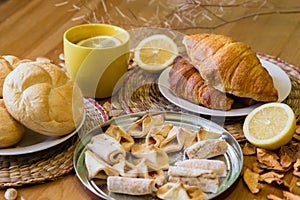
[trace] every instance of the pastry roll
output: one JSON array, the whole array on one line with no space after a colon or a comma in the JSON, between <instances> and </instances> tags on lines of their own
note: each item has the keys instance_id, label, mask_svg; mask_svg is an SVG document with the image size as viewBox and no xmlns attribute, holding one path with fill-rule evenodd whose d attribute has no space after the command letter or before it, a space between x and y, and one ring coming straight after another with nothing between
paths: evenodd
<instances>
[{"instance_id":1,"label":"pastry roll","mask_svg":"<svg viewBox=\"0 0 300 200\"><path fill-rule=\"evenodd\" d=\"M208 178L200 177L182 177L170 176L168 180L170 182L174 183L181 182L185 185L194 186L198 187L204 192L216 193L218 189L219 185L219 182L217 178L212 179Z\"/></svg>"},{"instance_id":2,"label":"pastry roll","mask_svg":"<svg viewBox=\"0 0 300 200\"><path fill-rule=\"evenodd\" d=\"M119 172L122 177L139 178L145 178L154 179L157 186L162 186L165 181L165 175L162 169L156 170L155 170L148 166L147 161L147 160L143 158L143 159L134 160L133 163L131 163L123 159L112 167L115 169Z\"/></svg>"},{"instance_id":3,"label":"pastry roll","mask_svg":"<svg viewBox=\"0 0 300 200\"><path fill-rule=\"evenodd\" d=\"M88 173L88 178L91 179L96 178L101 179L105 179L109 176L117 176L119 175L118 171L114 169L105 162L102 160L95 154L89 150L88 149L85 153L85 165L87 169Z\"/></svg>"},{"instance_id":4,"label":"pastry roll","mask_svg":"<svg viewBox=\"0 0 300 200\"><path fill-rule=\"evenodd\" d=\"M130 151L131 147L134 143L134 139L129 135L119 126L114 125L110 125L108 129L104 133L114 138L121 144L125 151Z\"/></svg>"},{"instance_id":5,"label":"pastry roll","mask_svg":"<svg viewBox=\"0 0 300 200\"><path fill-rule=\"evenodd\" d=\"M149 132L146 137L146 144L149 145L153 145L155 147L159 147L160 145L165 139L168 135L168 134L173 127L173 125L171 124L167 124L169 125L158 126L151 128Z\"/></svg>"},{"instance_id":6,"label":"pastry roll","mask_svg":"<svg viewBox=\"0 0 300 200\"><path fill-rule=\"evenodd\" d=\"M170 131L168 134L167 138L163 141L161 143L159 147L164 151L168 153L173 152L180 151L183 147L187 147L191 145L195 139L196 135L196 133L192 132L188 129L179 127L178 126L174 126Z\"/></svg>"},{"instance_id":7,"label":"pastry roll","mask_svg":"<svg viewBox=\"0 0 300 200\"><path fill-rule=\"evenodd\" d=\"M133 156L134 156L137 158L145 158L147 161L147 165L153 169L157 170L160 169L168 169L169 165L169 161L167 153L160 149L156 148L152 145L143 144L141 145L133 145L131 151Z\"/></svg>"},{"instance_id":8,"label":"pastry roll","mask_svg":"<svg viewBox=\"0 0 300 200\"><path fill-rule=\"evenodd\" d=\"M189 159L187 160L179 161L175 163L176 166L188 168L200 169L207 170L211 170L219 176L226 176L226 165L224 161L218 160L200 159Z\"/></svg>"},{"instance_id":9,"label":"pastry roll","mask_svg":"<svg viewBox=\"0 0 300 200\"><path fill-rule=\"evenodd\" d=\"M115 193L127 194L132 195L141 195L152 194L154 186L155 183L153 179L135 178L122 177L114 176L109 176L107 180L107 186L109 191Z\"/></svg>"},{"instance_id":10,"label":"pastry roll","mask_svg":"<svg viewBox=\"0 0 300 200\"><path fill-rule=\"evenodd\" d=\"M169 200L201 200L206 198L207 196L207 194L202 191L201 190L201 189L195 186L193 186L183 185L183 184L179 182L177 183L168 183L159 188L156 193L157 195L160 199Z\"/></svg>"},{"instance_id":11,"label":"pastry roll","mask_svg":"<svg viewBox=\"0 0 300 200\"><path fill-rule=\"evenodd\" d=\"M116 139L108 135L104 134L99 134L92 137L90 143L87 145L88 149L89 149L99 156L105 161L109 164L112 165L119 162L122 158L125 158L126 154L125 150L123 148Z\"/></svg>"},{"instance_id":12,"label":"pastry roll","mask_svg":"<svg viewBox=\"0 0 300 200\"><path fill-rule=\"evenodd\" d=\"M168 174L169 176L182 177L200 177L212 179L216 179L217 177L215 173L211 170L200 169L196 168L192 168L176 166L170 166L168 170Z\"/></svg>"},{"instance_id":13,"label":"pastry roll","mask_svg":"<svg viewBox=\"0 0 300 200\"><path fill-rule=\"evenodd\" d=\"M155 181L155 186L161 186L164 184L165 180L165 175L163 170L161 169L155 170L148 166L147 161L144 157L143 159L138 160L138 162L135 169L138 173L138 177L141 178L147 178L154 179Z\"/></svg>"},{"instance_id":14,"label":"pastry roll","mask_svg":"<svg viewBox=\"0 0 300 200\"><path fill-rule=\"evenodd\" d=\"M138 172L136 167L135 165L131 163L126 160L124 159L126 158L122 158L119 162L114 165L113 164L113 168L117 170L120 174L121 176L125 177L129 177L136 178L138 176Z\"/></svg>"},{"instance_id":15,"label":"pastry roll","mask_svg":"<svg viewBox=\"0 0 300 200\"><path fill-rule=\"evenodd\" d=\"M180 181L181 182L185 185L195 186L199 187L202 191L207 192L211 192L215 193L217 190L219 186L219 182L218 178L215 173L211 170L207 170L190 168L184 167L173 166L169 168L168 172L169 178L168 177L169 182L171 182L175 183Z\"/></svg>"},{"instance_id":16,"label":"pastry roll","mask_svg":"<svg viewBox=\"0 0 300 200\"><path fill-rule=\"evenodd\" d=\"M200 127L196 133L197 141L201 141L209 139L217 139L221 137L221 134L219 133L214 132L206 130L202 127Z\"/></svg>"},{"instance_id":17,"label":"pastry roll","mask_svg":"<svg viewBox=\"0 0 300 200\"><path fill-rule=\"evenodd\" d=\"M130 135L135 138L142 138L147 135L151 128L156 126L160 126L164 124L164 118L165 116L163 114L155 115L146 114L140 119L135 122L135 123L128 127L127 132Z\"/></svg>"},{"instance_id":18,"label":"pastry roll","mask_svg":"<svg viewBox=\"0 0 300 200\"><path fill-rule=\"evenodd\" d=\"M148 169L149 170L148 173L147 179L148 178L154 179L155 183L155 186L161 186L165 183L166 179L166 177L164 171L162 169L156 170Z\"/></svg>"},{"instance_id":19,"label":"pastry roll","mask_svg":"<svg viewBox=\"0 0 300 200\"><path fill-rule=\"evenodd\" d=\"M221 140L217 139L207 139L209 140L200 141L187 148L184 152L185 159L186 158L191 159L198 158L196 159L207 158L211 158L220 155L222 155L227 151L228 147L226 140L222 139Z\"/></svg>"}]
</instances>

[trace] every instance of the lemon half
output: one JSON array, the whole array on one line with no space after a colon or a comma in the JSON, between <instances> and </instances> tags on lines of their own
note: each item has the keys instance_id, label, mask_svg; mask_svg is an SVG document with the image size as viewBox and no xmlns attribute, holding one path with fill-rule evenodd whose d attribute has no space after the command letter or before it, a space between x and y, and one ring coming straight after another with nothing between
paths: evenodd
<instances>
[{"instance_id":1,"label":"lemon half","mask_svg":"<svg viewBox=\"0 0 300 200\"><path fill-rule=\"evenodd\" d=\"M159 71L169 66L173 63L173 61L178 54L178 49L176 44L172 39L167 36L163 34L157 34L146 38L141 41L137 46L134 51L134 57L136 62L138 66L145 70L150 71Z\"/></svg>"},{"instance_id":2,"label":"lemon half","mask_svg":"<svg viewBox=\"0 0 300 200\"><path fill-rule=\"evenodd\" d=\"M296 118L294 113L292 109L287 104L281 103L267 103L263 105L258 107L249 113L244 122L243 127L244 134L248 141L258 147L273 150L277 149L281 146L285 145L292 139L296 126Z\"/></svg>"}]
</instances>

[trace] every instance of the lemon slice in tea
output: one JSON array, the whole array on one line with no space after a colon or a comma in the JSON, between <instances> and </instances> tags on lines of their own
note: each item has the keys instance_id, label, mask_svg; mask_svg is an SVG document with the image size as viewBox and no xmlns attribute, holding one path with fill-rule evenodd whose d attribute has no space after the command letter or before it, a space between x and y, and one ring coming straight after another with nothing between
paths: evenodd
<instances>
[{"instance_id":1,"label":"lemon slice in tea","mask_svg":"<svg viewBox=\"0 0 300 200\"><path fill-rule=\"evenodd\" d=\"M78 45L86 47L95 48L107 48L117 46L121 44L121 41L115 37L111 36L97 36L82 40L77 43L77 45Z\"/></svg>"}]
</instances>

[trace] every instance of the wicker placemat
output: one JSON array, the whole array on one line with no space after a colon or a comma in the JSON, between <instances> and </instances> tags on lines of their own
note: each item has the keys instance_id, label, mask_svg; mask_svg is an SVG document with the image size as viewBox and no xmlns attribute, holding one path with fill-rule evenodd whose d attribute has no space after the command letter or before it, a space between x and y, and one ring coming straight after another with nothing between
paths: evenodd
<instances>
[{"instance_id":1,"label":"wicker placemat","mask_svg":"<svg viewBox=\"0 0 300 200\"><path fill-rule=\"evenodd\" d=\"M0 156L0 188L20 186L31 184L39 183L51 180L54 180L59 177L68 173L73 169L73 165L72 161L73 157L73 153L79 140L81 135L85 134L90 129L100 124L108 119L106 112L102 107L93 100L86 98L85 101L86 118L84 123L79 132L72 137L66 141L48 149L37 152L21 155L4 156Z\"/></svg>"},{"instance_id":2,"label":"wicker placemat","mask_svg":"<svg viewBox=\"0 0 300 200\"><path fill-rule=\"evenodd\" d=\"M119 94L114 97L112 102L119 105L122 110L126 113L131 113L143 111L157 110L161 111L168 110L182 112L189 112L175 105L170 102L160 93L157 82L160 75L160 73L152 73L146 72L137 67L135 67L129 71L124 80L123 86L119 89ZM275 64L283 69L288 75L291 81L292 85L292 90L288 97L283 101L292 107L296 115L298 124L300 121L300 70L284 61L279 58L260 53L257 53L258 56ZM221 119L217 117L200 115L203 117L208 118L222 125L232 133L240 141L244 140L242 133L241 125L245 117L226 117Z\"/></svg>"}]
</instances>

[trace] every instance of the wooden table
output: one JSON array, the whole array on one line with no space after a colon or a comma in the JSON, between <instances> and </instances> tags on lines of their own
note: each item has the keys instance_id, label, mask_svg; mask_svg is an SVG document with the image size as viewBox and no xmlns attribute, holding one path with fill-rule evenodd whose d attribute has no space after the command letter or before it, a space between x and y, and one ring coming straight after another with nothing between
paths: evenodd
<instances>
[{"instance_id":1,"label":"wooden table","mask_svg":"<svg viewBox=\"0 0 300 200\"><path fill-rule=\"evenodd\" d=\"M103 22L116 24L128 29L143 26L167 26L173 23L175 24L173 28L184 33L210 32L228 35L248 44L256 51L278 57L300 68L300 9L299 2L294 0L287 0L283 2L279 0L267 0L249 1L245 0L227 1L209 1L211 5L201 4L197 20L191 17L187 18L181 17L191 9L186 9L187 4L180 4L186 0L171 0L161 1L159 11L156 1L140 0L117 0L109 1L93 0L89 1L85 0L53 0L49 1L35 0L0 0L0 55L12 54L22 58L34 59L41 56L49 58L55 63L60 63L59 54L63 52L62 37L65 30L77 24L94 22L99 23ZM17 188L20 196L26 199L93 199L81 186L74 173L72 173L51 182ZM239 180L236 186L226 199L266 199L266 195L271 193L281 196L283 192L277 187L267 185L256 195L250 193L243 181ZM296 176L288 175L284 178L294 184L297 180ZM300 195L300 190L296 185L292 191ZM251 163L251 159L245 157L245 164ZM0 199L3 199L4 190L0 190ZM183 21L181 25L176 25L176 23Z\"/></svg>"}]
</instances>

